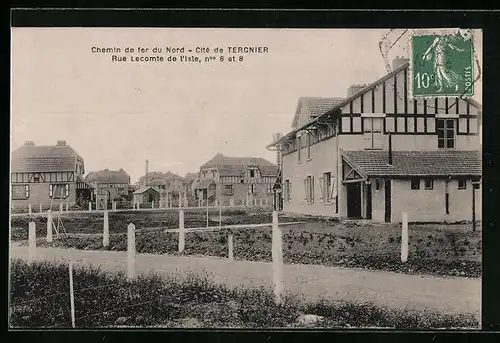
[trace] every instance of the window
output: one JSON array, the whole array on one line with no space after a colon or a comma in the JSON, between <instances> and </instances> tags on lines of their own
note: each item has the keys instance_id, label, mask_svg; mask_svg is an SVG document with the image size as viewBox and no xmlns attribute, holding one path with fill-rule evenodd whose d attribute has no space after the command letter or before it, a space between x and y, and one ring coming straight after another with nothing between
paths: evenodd
<instances>
[{"instance_id":1,"label":"window","mask_svg":"<svg viewBox=\"0 0 500 343\"><path fill-rule=\"evenodd\" d=\"M381 186L381 181L380 179L376 179L375 182L375 188L376 190L380 190Z\"/></svg>"},{"instance_id":2,"label":"window","mask_svg":"<svg viewBox=\"0 0 500 343\"><path fill-rule=\"evenodd\" d=\"M416 178L411 178L411 190L419 190L420 188L420 179Z\"/></svg>"},{"instance_id":3,"label":"window","mask_svg":"<svg viewBox=\"0 0 500 343\"><path fill-rule=\"evenodd\" d=\"M458 189L461 190L465 190L466 188L466 179L459 179L458 182Z\"/></svg>"},{"instance_id":4,"label":"window","mask_svg":"<svg viewBox=\"0 0 500 343\"><path fill-rule=\"evenodd\" d=\"M364 122L364 127L365 139L367 143L366 149L382 149L383 139L382 132L383 122L384 118L363 118Z\"/></svg>"},{"instance_id":5,"label":"window","mask_svg":"<svg viewBox=\"0 0 500 343\"><path fill-rule=\"evenodd\" d=\"M223 190L224 195L232 195L234 194L233 185L229 184L228 185L224 185L224 192Z\"/></svg>"},{"instance_id":6,"label":"window","mask_svg":"<svg viewBox=\"0 0 500 343\"><path fill-rule=\"evenodd\" d=\"M296 145L297 143L297 152L298 162L302 161L301 160L301 136L297 136Z\"/></svg>"},{"instance_id":7,"label":"window","mask_svg":"<svg viewBox=\"0 0 500 343\"><path fill-rule=\"evenodd\" d=\"M427 190L432 190L433 188L433 180L431 179L425 179L424 185L426 191Z\"/></svg>"},{"instance_id":8,"label":"window","mask_svg":"<svg viewBox=\"0 0 500 343\"><path fill-rule=\"evenodd\" d=\"M327 203L331 202L334 197L336 196L335 191L335 179L336 178L332 177L331 172L328 172L323 174L323 176L320 180L320 191L321 193L320 198L326 203Z\"/></svg>"},{"instance_id":9,"label":"window","mask_svg":"<svg viewBox=\"0 0 500 343\"><path fill-rule=\"evenodd\" d=\"M311 134L309 133L308 132L306 136L307 140L307 159L311 159Z\"/></svg>"},{"instance_id":10,"label":"window","mask_svg":"<svg viewBox=\"0 0 500 343\"><path fill-rule=\"evenodd\" d=\"M283 193L283 197L285 202L290 202L291 200L291 183L289 180L285 180L284 182Z\"/></svg>"},{"instance_id":11,"label":"window","mask_svg":"<svg viewBox=\"0 0 500 343\"><path fill-rule=\"evenodd\" d=\"M436 119L437 128L438 142L438 148L455 148L455 127L453 119Z\"/></svg>"},{"instance_id":12,"label":"window","mask_svg":"<svg viewBox=\"0 0 500 343\"><path fill-rule=\"evenodd\" d=\"M249 186L248 184L248 194L255 194L255 186L254 184L250 184Z\"/></svg>"},{"instance_id":13,"label":"window","mask_svg":"<svg viewBox=\"0 0 500 343\"><path fill-rule=\"evenodd\" d=\"M25 199L29 198L29 185L12 185L11 194L12 199Z\"/></svg>"},{"instance_id":14,"label":"window","mask_svg":"<svg viewBox=\"0 0 500 343\"><path fill-rule=\"evenodd\" d=\"M314 201L314 178L313 176L309 176L304 180L305 192L305 199L307 203L313 203Z\"/></svg>"},{"instance_id":15,"label":"window","mask_svg":"<svg viewBox=\"0 0 500 343\"><path fill-rule=\"evenodd\" d=\"M69 196L69 184L50 184L49 187L49 197L56 198L65 198Z\"/></svg>"},{"instance_id":16,"label":"window","mask_svg":"<svg viewBox=\"0 0 500 343\"><path fill-rule=\"evenodd\" d=\"M267 194L272 194L273 192L273 184L267 184L266 187L267 185L266 189L267 187Z\"/></svg>"}]
</instances>

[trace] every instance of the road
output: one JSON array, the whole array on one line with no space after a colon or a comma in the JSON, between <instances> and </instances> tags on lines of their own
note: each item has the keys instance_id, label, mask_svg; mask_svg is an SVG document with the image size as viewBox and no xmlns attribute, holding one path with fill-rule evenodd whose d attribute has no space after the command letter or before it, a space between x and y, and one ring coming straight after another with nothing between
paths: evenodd
<instances>
[{"instance_id":1,"label":"road","mask_svg":"<svg viewBox=\"0 0 500 343\"><path fill-rule=\"evenodd\" d=\"M480 320L481 292L481 280L476 278L442 278L433 276L411 275L389 272L347 268L329 267L313 265L284 265L284 291L303 296L307 300L316 300L321 297L333 300L350 300L358 302L372 302L392 308L409 308L435 310L445 313L472 313ZM183 277L189 272L206 273L216 282L223 283L231 287L240 286L272 286L272 263L243 261L209 257L175 256L148 254L138 254L136 258L136 273L147 273L151 271ZM111 251L88 251L72 249L50 248L37 248L36 260L65 261L71 259L76 265L91 264L106 270L127 270L127 253ZM10 246L10 258L28 258L28 247Z\"/></svg>"}]
</instances>

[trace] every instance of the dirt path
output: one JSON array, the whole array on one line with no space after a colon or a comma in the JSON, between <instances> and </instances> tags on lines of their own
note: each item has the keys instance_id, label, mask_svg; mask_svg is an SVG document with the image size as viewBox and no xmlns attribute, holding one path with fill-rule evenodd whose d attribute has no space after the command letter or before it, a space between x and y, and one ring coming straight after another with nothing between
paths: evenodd
<instances>
[{"instance_id":1,"label":"dirt path","mask_svg":"<svg viewBox=\"0 0 500 343\"><path fill-rule=\"evenodd\" d=\"M436 310L445 313L473 313L480 320L481 288L481 280L470 278L443 278L428 276L402 274L389 272L307 265L284 265L285 291L303 295L306 300L316 300L321 297L337 300L353 300L359 302L370 302L395 308L410 308ZM271 286L272 278L272 268L270 263L242 261L207 257L187 257L147 254L138 254L136 260L136 269L138 273L154 272L184 276L187 272L206 273L216 282L224 283L230 286ZM126 252L104 251L87 251L72 249L48 248L37 248L37 260L60 261L72 259L76 264L91 264L107 270L127 270ZM28 258L28 247L11 246L10 251L11 258Z\"/></svg>"}]
</instances>

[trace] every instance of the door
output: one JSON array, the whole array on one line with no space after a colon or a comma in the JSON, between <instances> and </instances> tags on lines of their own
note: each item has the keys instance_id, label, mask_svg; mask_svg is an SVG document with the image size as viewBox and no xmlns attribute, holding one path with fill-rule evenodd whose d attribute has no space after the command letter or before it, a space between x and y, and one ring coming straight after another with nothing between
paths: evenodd
<instances>
[{"instance_id":1,"label":"door","mask_svg":"<svg viewBox=\"0 0 500 343\"><path fill-rule=\"evenodd\" d=\"M385 180L384 184L385 192L385 222L391 222L391 180Z\"/></svg>"},{"instance_id":2,"label":"door","mask_svg":"<svg viewBox=\"0 0 500 343\"><path fill-rule=\"evenodd\" d=\"M149 193L148 197L148 199L149 197L148 202L151 203L154 201L154 195L153 193Z\"/></svg>"},{"instance_id":3,"label":"door","mask_svg":"<svg viewBox=\"0 0 500 343\"><path fill-rule=\"evenodd\" d=\"M357 182L351 183L346 184L347 192L347 214L348 218L361 218L361 182Z\"/></svg>"},{"instance_id":4,"label":"door","mask_svg":"<svg viewBox=\"0 0 500 343\"><path fill-rule=\"evenodd\" d=\"M366 218L370 220L372 219L372 187L371 183L367 183L366 187Z\"/></svg>"}]
</instances>

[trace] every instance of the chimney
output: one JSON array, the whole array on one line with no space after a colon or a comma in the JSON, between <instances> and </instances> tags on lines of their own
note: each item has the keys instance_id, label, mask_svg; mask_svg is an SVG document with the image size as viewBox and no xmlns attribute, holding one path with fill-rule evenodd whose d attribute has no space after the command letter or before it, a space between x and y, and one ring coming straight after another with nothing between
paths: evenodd
<instances>
[{"instance_id":1,"label":"chimney","mask_svg":"<svg viewBox=\"0 0 500 343\"><path fill-rule=\"evenodd\" d=\"M348 89L347 97L350 97L354 95L355 94L368 86L367 84L353 84L355 85L351 85Z\"/></svg>"},{"instance_id":2,"label":"chimney","mask_svg":"<svg viewBox=\"0 0 500 343\"><path fill-rule=\"evenodd\" d=\"M392 66L392 70L394 70L401 66L402 65L409 61L409 59L402 56L395 56L397 57L393 59Z\"/></svg>"},{"instance_id":3,"label":"chimney","mask_svg":"<svg viewBox=\"0 0 500 343\"><path fill-rule=\"evenodd\" d=\"M388 133L388 138L389 142L388 147L388 164L391 165L392 165L392 137L391 133Z\"/></svg>"},{"instance_id":4,"label":"chimney","mask_svg":"<svg viewBox=\"0 0 500 343\"><path fill-rule=\"evenodd\" d=\"M35 145L34 141L25 141L24 145L27 146L35 146Z\"/></svg>"},{"instance_id":5,"label":"chimney","mask_svg":"<svg viewBox=\"0 0 500 343\"><path fill-rule=\"evenodd\" d=\"M66 141L64 140L58 140L57 142L57 146L66 146Z\"/></svg>"},{"instance_id":6,"label":"chimney","mask_svg":"<svg viewBox=\"0 0 500 343\"><path fill-rule=\"evenodd\" d=\"M278 170L281 170L282 164L282 154L280 145L278 145L277 150L276 163L278 167ZM280 140L282 136L282 134L280 133L275 133L273 136L273 142L276 142Z\"/></svg>"}]
</instances>

